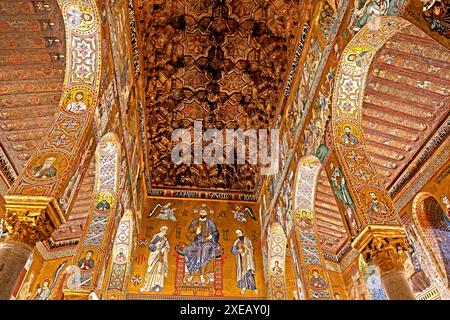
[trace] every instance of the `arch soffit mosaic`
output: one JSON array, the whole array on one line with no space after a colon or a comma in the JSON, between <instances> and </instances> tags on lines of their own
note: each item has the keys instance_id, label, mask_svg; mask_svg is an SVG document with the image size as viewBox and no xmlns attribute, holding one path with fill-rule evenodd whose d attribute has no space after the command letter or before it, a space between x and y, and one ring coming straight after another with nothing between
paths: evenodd
<instances>
[{"instance_id":1,"label":"arch soffit mosaic","mask_svg":"<svg viewBox=\"0 0 450 320\"><path fill-rule=\"evenodd\" d=\"M332 112L333 134L336 153L349 180L349 184L357 205L361 209L358 213L359 217L364 224L393 225L401 225L398 217L393 208L392 203L368 153L366 135L362 124L363 106L370 66L376 54L384 44L400 30L408 26L411 23L399 17L386 16L374 19L356 34L344 51L336 78L336 85L333 95ZM372 205L374 200L382 203L382 208L375 209Z\"/></svg>"},{"instance_id":2,"label":"arch soffit mosaic","mask_svg":"<svg viewBox=\"0 0 450 320\"><path fill-rule=\"evenodd\" d=\"M85 142L86 135L89 131L94 111L98 98L101 67L101 35L99 15L96 2L92 0L81 1L71 0L58 0L57 2L62 12L65 28L66 54L66 71L62 91L62 95L54 117L45 137L27 164L25 169L16 180L6 197L6 201L19 201L17 195L50 196L57 199L64 189ZM48 158L53 160L54 173L44 180L36 173L37 167Z\"/></svg>"},{"instance_id":3,"label":"arch soffit mosaic","mask_svg":"<svg viewBox=\"0 0 450 320\"><path fill-rule=\"evenodd\" d=\"M299 261L301 261L305 294L308 299L323 299L332 296L324 261L323 251L320 245L320 235L318 229L318 222L315 205L318 183L321 174L322 166L320 161L317 157L309 155L300 159L297 168L296 175L294 201L295 230L298 232Z\"/></svg>"},{"instance_id":4,"label":"arch soffit mosaic","mask_svg":"<svg viewBox=\"0 0 450 320\"><path fill-rule=\"evenodd\" d=\"M66 42L65 37L65 30L62 12L56 0L42 1L27 1L3 1L0 6L0 12L2 16L2 24L0 28L0 138L0 173L9 189L12 184L40 143L54 116L57 104L61 97L64 79Z\"/></svg>"}]
</instances>

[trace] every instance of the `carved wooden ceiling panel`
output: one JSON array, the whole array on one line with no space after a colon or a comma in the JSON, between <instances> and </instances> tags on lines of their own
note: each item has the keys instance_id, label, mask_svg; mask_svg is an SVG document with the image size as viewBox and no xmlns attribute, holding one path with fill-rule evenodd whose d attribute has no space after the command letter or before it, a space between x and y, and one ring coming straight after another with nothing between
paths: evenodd
<instances>
[{"instance_id":1,"label":"carved wooden ceiling panel","mask_svg":"<svg viewBox=\"0 0 450 320\"><path fill-rule=\"evenodd\" d=\"M24 0L0 1L0 151L3 150L2 169L9 163L16 173L21 171L24 165L40 142L51 122L59 101L64 78L65 47L64 26L61 13L56 0L40 1Z\"/></svg>"},{"instance_id":2,"label":"carved wooden ceiling panel","mask_svg":"<svg viewBox=\"0 0 450 320\"><path fill-rule=\"evenodd\" d=\"M332 186L330 184L325 170L322 170L318 181L315 202L315 210L321 247L325 254L330 254L336 257L347 242L348 238L347 232L343 222L341 214L333 192Z\"/></svg>"},{"instance_id":3,"label":"carved wooden ceiling panel","mask_svg":"<svg viewBox=\"0 0 450 320\"><path fill-rule=\"evenodd\" d=\"M376 169L388 189L391 186L428 139L449 114L450 96L450 52L441 46L416 27L411 26L402 30L387 42L375 57L368 80L363 110L363 125L367 140L367 148Z\"/></svg>"},{"instance_id":4,"label":"carved wooden ceiling panel","mask_svg":"<svg viewBox=\"0 0 450 320\"><path fill-rule=\"evenodd\" d=\"M70 244L69 241L79 241L86 223L88 213L93 201L93 195L95 180L95 157L93 156L79 189L77 197L66 223L53 232L51 239L49 242L51 247L57 246L61 244Z\"/></svg>"},{"instance_id":5,"label":"carved wooden ceiling panel","mask_svg":"<svg viewBox=\"0 0 450 320\"><path fill-rule=\"evenodd\" d=\"M143 33L144 63L147 81L146 86L147 127L148 141L147 149L148 173L153 188L184 188L254 192L257 185L258 167L246 165L220 165L208 167L204 165L175 165L171 160L172 143L170 138L174 129L181 128L191 129L195 120L203 120L203 128L242 128L267 128L273 121L289 66L289 58L293 50L300 12L300 0L178 0L174 1L156 0L142 0L136 14L141 19L139 28Z\"/></svg>"}]
</instances>

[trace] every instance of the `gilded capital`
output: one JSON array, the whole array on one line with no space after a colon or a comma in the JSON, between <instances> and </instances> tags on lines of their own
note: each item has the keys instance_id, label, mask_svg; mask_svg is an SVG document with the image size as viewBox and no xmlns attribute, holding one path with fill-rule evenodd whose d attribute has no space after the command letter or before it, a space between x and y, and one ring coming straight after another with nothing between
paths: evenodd
<instances>
[{"instance_id":1,"label":"gilded capital","mask_svg":"<svg viewBox=\"0 0 450 320\"><path fill-rule=\"evenodd\" d=\"M406 240L406 234L404 228L399 226L367 226L353 242L352 246L361 253L366 262L372 262L378 266L382 272L386 272L390 271L403 269L403 265L407 258L407 253L410 249L410 247Z\"/></svg>"},{"instance_id":2,"label":"gilded capital","mask_svg":"<svg viewBox=\"0 0 450 320\"><path fill-rule=\"evenodd\" d=\"M27 211L29 210L7 210L5 217L5 226L8 232L7 240L9 240L26 244L32 247L38 242L49 238L54 229L46 215L45 210Z\"/></svg>"},{"instance_id":3,"label":"gilded capital","mask_svg":"<svg viewBox=\"0 0 450 320\"><path fill-rule=\"evenodd\" d=\"M55 207L55 202L53 198L43 197L16 197L6 196L6 212L4 218L4 226L8 232L7 236L7 240L18 242L34 247L37 242L48 239L56 228L66 220L58 209L60 207Z\"/></svg>"},{"instance_id":4,"label":"gilded capital","mask_svg":"<svg viewBox=\"0 0 450 320\"><path fill-rule=\"evenodd\" d=\"M365 249L362 253L366 261L372 261L379 267L382 272L386 272L395 270L399 270L403 269L404 262L406 261L407 257L406 252L410 249L403 238L387 238L379 239L377 238L372 241Z\"/></svg>"}]
</instances>

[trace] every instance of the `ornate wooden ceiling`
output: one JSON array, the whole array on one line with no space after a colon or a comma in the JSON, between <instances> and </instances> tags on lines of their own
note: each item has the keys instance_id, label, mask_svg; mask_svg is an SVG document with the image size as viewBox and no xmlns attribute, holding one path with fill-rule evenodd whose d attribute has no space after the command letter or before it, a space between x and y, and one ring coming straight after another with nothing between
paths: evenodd
<instances>
[{"instance_id":1,"label":"ornate wooden ceiling","mask_svg":"<svg viewBox=\"0 0 450 320\"><path fill-rule=\"evenodd\" d=\"M55 0L38 1L34 0L15 0L13 1L0 1L0 156L0 160L2 175L8 186L12 181L16 174L21 172L48 129L52 120L61 96L65 70L65 41L64 24L59 6ZM91 199L94 179L92 171L86 178L81 186L77 202L68 219L67 223L54 232L53 241L58 242L71 240L78 241L87 216L86 205L87 198ZM5 190L0 190L4 194Z\"/></svg>"},{"instance_id":2,"label":"ornate wooden ceiling","mask_svg":"<svg viewBox=\"0 0 450 320\"><path fill-rule=\"evenodd\" d=\"M322 170L317 187L315 203L316 216L319 234L319 239L322 249L327 257L335 258L341 251L349 239L343 221L337 202L325 170Z\"/></svg>"},{"instance_id":3,"label":"ornate wooden ceiling","mask_svg":"<svg viewBox=\"0 0 450 320\"><path fill-rule=\"evenodd\" d=\"M53 232L51 239L49 241L50 247L56 247L69 244L75 244L79 241L85 226L89 210L93 200L93 196L95 177L95 160L92 156L92 160L80 186L77 197L66 223Z\"/></svg>"},{"instance_id":4,"label":"ornate wooden ceiling","mask_svg":"<svg viewBox=\"0 0 450 320\"><path fill-rule=\"evenodd\" d=\"M9 184L15 178L15 174L23 169L24 165L40 142L51 122L61 95L61 90L64 78L64 57L65 49L64 26L59 7L55 0L42 1L20 0L0 1L0 150L0 162L2 166L3 176Z\"/></svg>"},{"instance_id":5,"label":"ornate wooden ceiling","mask_svg":"<svg viewBox=\"0 0 450 320\"><path fill-rule=\"evenodd\" d=\"M375 167L387 188L393 184L433 133L448 116L450 108L450 53L416 27L409 26L398 33L386 43L384 47L378 52L371 67L371 72L368 79L363 109L363 124L367 140L367 147Z\"/></svg>"},{"instance_id":6,"label":"ornate wooden ceiling","mask_svg":"<svg viewBox=\"0 0 450 320\"><path fill-rule=\"evenodd\" d=\"M208 167L204 165L175 165L171 160L172 143L171 136L176 128L193 128L194 120L203 120L203 128L242 128L267 128L273 121L281 94L295 40L295 33L299 28L300 0L277 0L273 1L261 0L141 0L137 15L141 19L139 28L143 33L144 66L147 80L146 86L147 126L148 143L147 148L148 174L153 188L182 188L215 190L253 193L257 184L258 168L246 165L221 165Z\"/></svg>"}]
</instances>

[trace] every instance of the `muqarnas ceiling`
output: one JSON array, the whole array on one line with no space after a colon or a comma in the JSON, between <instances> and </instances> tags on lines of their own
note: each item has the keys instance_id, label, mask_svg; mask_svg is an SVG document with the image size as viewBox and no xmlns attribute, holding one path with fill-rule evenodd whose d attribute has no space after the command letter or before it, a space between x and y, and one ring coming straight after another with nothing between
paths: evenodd
<instances>
[{"instance_id":1,"label":"muqarnas ceiling","mask_svg":"<svg viewBox=\"0 0 450 320\"><path fill-rule=\"evenodd\" d=\"M273 125L276 110L283 92L282 87L287 75L294 45L300 12L299 0L286 1L242 0L216 0L174 1L148 0L141 3L137 15L140 19L139 31L144 32L142 41L146 78L147 172L152 188L187 188L203 190L222 190L253 193L258 183L259 167L250 165L177 165L171 161L172 142L171 137L175 129L192 129L196 120L203 120L203 128L228 129L268 128Z\"/></svg>"}]
</instances>

